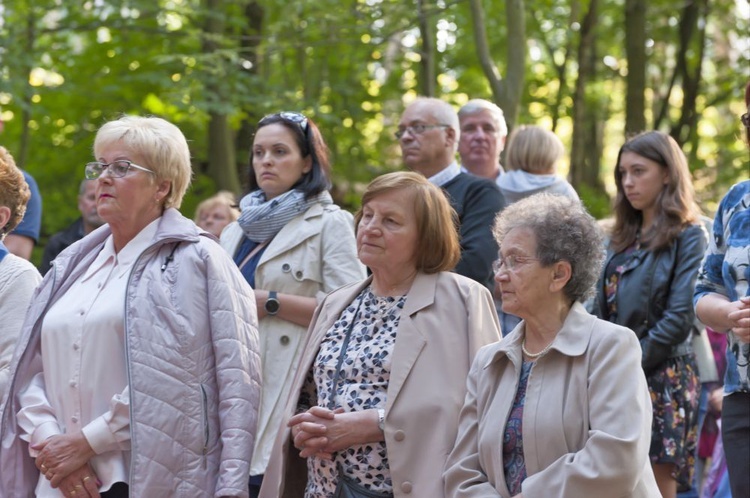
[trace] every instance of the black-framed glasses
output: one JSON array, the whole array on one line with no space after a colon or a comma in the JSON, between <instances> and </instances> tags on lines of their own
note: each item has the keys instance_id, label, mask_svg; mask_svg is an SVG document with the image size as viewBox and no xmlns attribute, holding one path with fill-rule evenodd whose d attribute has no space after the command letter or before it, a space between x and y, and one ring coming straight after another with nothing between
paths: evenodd
<instances>
[{"instance_id":1,"label":"black-framed glasses","mask_svg":"<svg viewBox=\"0 0 750 498\"><path fill-rule=\"evenodd\" d=\"M400 139L407 131L414 135L420 135L429 129L438 128L447 128L451 126L447 124L415 124L411 125L400 127L394 134L397 139Z\"/></svg>"},{"instance_id":2,"label":"black-framed glasses","mask_svg":"<svg viewBox=\"0 0 750 498\"><path fill-rule=\"evenodd\" d=\"M89 180L97 179L107 170L110 176L117 178L121 178L125 176L131 168L136 169L156 175L152 170L138 165L128 160L117 160L110 163L94 162L87 163L85 167L85 178Z\"/></svg>"},{"instance_id":3,"label":"black-framed glasses","mask_svg":"<svg viewBox=\"0 0 750 498\"><path fill-rule=\"evenodd\" d=\"M270 114L263 117L259 122L259 126L265 125L267 120L277 116L285 120L296 124L300 127L303 132L306 132L308 127L308 118L304 115L300 113L296 112L287 111L283 111L278 113Z\"/></svg>"},{"instance_id":4,"label":"black-framed glasses","mask_svg":"<svg viewBox=\"0 0 750 498\"><path fill-rule=\"evenodd\" d=\"M746 113L740 116L741 123L745 126L743 127L748 128L750 129L750 113Z\"/></svg>"},{"instance_id":5,"label":"black-framed glasses","mask_svg":"<svg viewBox=\"0 0 750 498\"><path fill-rule=\"evenodd\" d=\"M494 261L492 265L493 273L498 274L504 266L508 271L513 271L523 265L533 261L539 261L539 258L520 256L512 254L504 257L501 257Z\"/></svg>"}]
</instances>

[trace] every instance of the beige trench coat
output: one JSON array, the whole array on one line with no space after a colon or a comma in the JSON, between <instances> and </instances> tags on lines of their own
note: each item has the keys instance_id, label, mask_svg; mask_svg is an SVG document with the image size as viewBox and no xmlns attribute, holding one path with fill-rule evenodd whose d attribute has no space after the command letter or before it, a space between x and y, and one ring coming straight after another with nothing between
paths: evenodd
<instances>
[{"instance_id":1,"label":"beige trench coat","mask_svg":"<svg viewBox=\"0 0 750 498\"><path fill-rule=\"evenodd\" d=\"M259 260L255 275L256 288L308 297L314 297L321 301L326 294L346 284L359 281L365 277L365 269L357 257L352 215L335 205L314 204L306 212L288 222L271 241ZM301 354L307 328L267 314L258 324L263 370L263 385L256 443L249 475L264 474L281 419L282 413ZM221 235L222 245L233 257L245 237L241 227L235 222L227 227Z\"/></svg>"},{"instance_id":2,"label":"beige trench coat","mask_svg":"<svg viewBox=\"0 0 750 498\"><path fill-rule=\"evenodd\" d=\"M640 366L641 349L634 333L629 329L600 320L587 313L581 304L576 302L569 313L549 353L537 360L529 376L523 413L523 443L527 477L522 485L523 498L609 498L660 498L648 457L651 430L652 408L644 374ZM459 433L456 445L447 463L445 477L446 495L452 498L495 497L511 498L504 478L502 447L504 428L515 397L522 361L521 343L525 324L521 322L502 343L483 348L477 355L469 375L467 398L461 413Z\"/></svg>"}]
</instances>

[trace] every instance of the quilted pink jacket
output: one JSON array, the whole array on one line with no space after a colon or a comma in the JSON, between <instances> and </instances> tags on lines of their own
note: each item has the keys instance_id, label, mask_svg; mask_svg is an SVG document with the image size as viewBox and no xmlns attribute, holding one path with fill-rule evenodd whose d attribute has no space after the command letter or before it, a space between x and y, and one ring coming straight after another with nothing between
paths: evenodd
<instances>
[{"instance_id":1,"label":"quilted pink jacket","mask_svg":"<svg viewBox=\"0 0 750 498\"><path fill-rule=\"evenodd\" d=\"M163 214L153 244L140 255L129 278L125 309L126 346L130 397L131 438L130 495L140 497L180 497L247 496L249 468L255 436L261 384L256 310L253 293L233 262L213 239L173 208ZM30 497L39 476L25 442L17 437L16 414L19 408L16 395L41 368L39 349L42 318L50 305L61 296L96 257L110 232L106 225L62 252L35 293L11 366L10 394L2 402L0 427L0 497Z\"/></svg>"}]
</instances>

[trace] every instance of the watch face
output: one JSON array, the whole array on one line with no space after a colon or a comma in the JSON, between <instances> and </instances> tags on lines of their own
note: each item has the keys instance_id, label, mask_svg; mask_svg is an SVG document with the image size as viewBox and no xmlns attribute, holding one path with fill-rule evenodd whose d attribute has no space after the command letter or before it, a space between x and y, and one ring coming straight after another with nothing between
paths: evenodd
<instances>
[{"instance_id":1,"label":"watch face","mask_svg":"<svg viewBox=\"0 0 750 498\"><path fill-rule=\"evenodd\" d=\"M278 300L274 298L269 298L266 302L264 307L265 307L266 312L270 314L275 314L278 312L280 305Z\"/></svg>"}]
</instances>

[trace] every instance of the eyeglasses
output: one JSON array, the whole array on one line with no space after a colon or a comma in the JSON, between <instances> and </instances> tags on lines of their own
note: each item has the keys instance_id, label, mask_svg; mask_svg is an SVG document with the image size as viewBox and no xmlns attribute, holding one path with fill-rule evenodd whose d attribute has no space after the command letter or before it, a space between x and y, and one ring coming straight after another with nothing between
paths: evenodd
<instances>
[{"instance_id":1,"label":"eyeglasses","mask_svg":"<svg viewBox=\"0 0 750 498\"><path fill-rule=\"evenodd\" d=\"M97 179L107 170L110 176L116 178L122 178L127 174L130 168L133 168L156 175L153 171L144 167L138 165L128 160L117 160L110 163L92 162L86 164L85 169L85 178L89 180L93 180Z\"/></svg>"},{"instance_id":2,"label":"eyeglasses","mask_svg":"<svg viewBox=\"0 0 750 498\"><path fill-rule=\"evenodd\" d=\"M533 261L540 261L536 258L512 255L507 255L509 256L501 257L493 262L492 268L494 274L498 274L504 266L509 271L515 271L518 267Z\"/></svg>"},{"instance_id":3,"label":"eyeglasses","mask_svg":"<svg viewBox=\"0 0 750 498\"><path fill-rule=\"evenodd\" d=\"M750 128L750 113L746 113L742 115L741 115L740 119L745 128Z\"/></svg>"},{"instance_id":4,"label":"eyeglasses","mask_svg":"<svg viewBox=\"0 0 750 498\"><path fill-rule=\"evenodd\" d=\"M407 131L414 135L420 135L429 129L438 128L447 128L451 125L443 124L433 124L429 125L425 124L415 124L410 126L401 127L394 133L395 137L399 140Z\"/></svg>"},{"instance_id":5,"label":"eyeglasses","mask_svg":"<svg viewBox=\"0 0 750 498\"><path fill-rule=\"evenodd\" d=\"M297 112L291 112L285 111L264 116L259 122L259 126L263 126L266 125L268 120L274 117L279 117L287 121L297 124L303 132L306 132L308 127L308 118L302 114Z\"/></svg>"}]
</instances>

